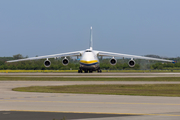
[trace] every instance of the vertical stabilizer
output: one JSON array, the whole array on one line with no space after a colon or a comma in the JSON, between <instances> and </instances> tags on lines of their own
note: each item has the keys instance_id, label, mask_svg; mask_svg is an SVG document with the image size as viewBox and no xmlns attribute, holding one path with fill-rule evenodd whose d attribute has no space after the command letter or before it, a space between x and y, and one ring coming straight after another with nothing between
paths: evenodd
<instances>
[{"instance_id":1,"label":"vertical stabilizer","mask_svg":"<svg viewBox=\"0 0 180 120\"><path fill-rule=\"evenodd\" d=\"M93 36L92 33L93 35L92 30L92 25L90 28L90 48L92 51L93 47Z\"/></svg>"}]
</instances>

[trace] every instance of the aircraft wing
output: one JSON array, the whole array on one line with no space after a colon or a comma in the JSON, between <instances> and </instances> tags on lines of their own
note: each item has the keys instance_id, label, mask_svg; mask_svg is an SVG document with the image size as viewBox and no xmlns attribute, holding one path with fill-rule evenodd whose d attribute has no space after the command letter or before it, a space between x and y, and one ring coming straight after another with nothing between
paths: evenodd
<instances>
[{"instance_id":1,"label":"aircraft wing","mask_svg":"<svg viewBox=\"0 0 180 120\"><path fill-rule=\"evenodd\" d=\"M74 52L70 52L57 54L47 55L43 56L33 57L22 59L14 60L6 61L9 62L16 62L23 61L32 60L43 59L47 58L45 59L49 58L53 58L62 57L75 56L81 56L81 55L83 51L76 51Z\"/></svg>"},{"instance_id":2,"label":"aircraft wing","mask_svg":"<svg viewBox=\"0 0 180 120\"><path fill-rule=\"evenodd\" d=\"M110 52L100 51L96 51L97 55L99 56L103 56L118 57L131 58L131 59L135 58L140 59L152 60L159 61L170 62L174 63L176 61L172 60L170 60L155 58L148 57L133 55L126 54L116 53Z\"/></svg>"}]
</instances>

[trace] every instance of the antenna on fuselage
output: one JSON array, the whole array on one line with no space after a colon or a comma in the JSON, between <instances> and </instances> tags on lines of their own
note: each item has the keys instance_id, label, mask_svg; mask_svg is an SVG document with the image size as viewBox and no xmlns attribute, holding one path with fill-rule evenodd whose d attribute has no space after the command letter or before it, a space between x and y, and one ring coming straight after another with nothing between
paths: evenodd
<instances>
[{"instance_id":1,"label":"antenna on fuselage","mask_svg":"<svg viewBox=\"0 0 180 120\"><path fill-rule=\"evenodd\" d=\"M90 28L90 48L92 51L93 47L93 36L92 33L93 35L92 30L92 25Z\"/></svg>"}]
</instances>

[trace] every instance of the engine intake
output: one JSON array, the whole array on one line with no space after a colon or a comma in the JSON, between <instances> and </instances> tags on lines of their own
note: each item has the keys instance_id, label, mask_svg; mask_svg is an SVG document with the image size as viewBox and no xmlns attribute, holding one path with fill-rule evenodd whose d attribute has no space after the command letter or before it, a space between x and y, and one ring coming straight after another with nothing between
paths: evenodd
<instances>
[{"instance_id":1,"label":"engine intake","mask_svg":"<svg viewBox=\"0 0 180 120\"><path fill-rule=\"evenodd\" d=\"M134 60L130 60L128 63L129 67L134 67L135 65L135 61Z\"/></svg>"},{"instance_id":2,"label":"engine intake","mask_svg":"<svg viewBox=\"0 0 180 120\"><path fill-rule=\"evenodd\" d=\"M69 61L67 58L64 58L62 61L63 66L64 65L68 65Z\"/></svg>"},{"instance_id":3,"label":"engine intake","mask_svg":"<svg viewBox=\"0 0 180 120\"><path fill-rule=\"evenodd\" d=\"M51 63L51 61L47 60L45 60L44 63L45 67L50 67Z\"/></svg>"},{"instance_id":4,"label":"engine intake","mask_svg":"<svg viewBox=\"0 0 180 120\"><path fill-rule=\"evenodd\" d=\"M110 59L110 64L112 65L116 65L117 61L115 58L111 58L113 59Z\"/></svg>"}]
</instances>

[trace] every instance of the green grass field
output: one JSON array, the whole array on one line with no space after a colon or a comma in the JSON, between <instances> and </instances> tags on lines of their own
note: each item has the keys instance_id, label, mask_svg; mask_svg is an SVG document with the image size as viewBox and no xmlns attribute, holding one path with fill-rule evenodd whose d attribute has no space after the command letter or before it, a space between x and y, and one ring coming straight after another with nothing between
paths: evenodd
<instances>
[{"instance_id":1,"label":"green grass field","mask_svg":"<svg viewBox=\"0 0 180 120\"><path fill-rule=\"evenodd\" d=\"M70 73L76 73L79 71L77 70L0 70L0 73L61 73L65 72ZM102 70L102 72L116 72L133 73L131 72L136 73L144 73L159 72L167 72L165 73L170 72L180 72L180 70Z\"/></svg>"},{"instance_id":2,"label":"green grass field","mask_svg":"<svg viewBox=\"0 0 180 120\"><path fill-rule=\"evenodd\" d=\"M144 85L83 85L63 86L46 86L42 87L38 86L32 87L22 88L18 88L12 89L16 91L33 92L39 92L58 93L70 93L99 94L118 95L131 95L150 96L167 96L180 97L180 84L169 84L171 85L163 84L146 85L148 84ZM42 75L38 76L34 75L35 76L22 75L18 76L14 75L1 75L0 77L0 81L180 81L180 77L150 77L142 78L143 77L136 78L138 77L132 78L117 78L112 77L108 78L96 77L91 78L78 76L72 77L52 76L46 76L46 77Z\"/></svg>"},{"instance_id":3,"label":"green grass field","mask_svg":"<svg viewBox=\"0 0 180 120\"><path fill-rule=\"evenodd\" d=\"M180 84L168 84L170 85L164 84L147 84L143 85L78 85L60 86L40 86L24 87L12 89L15 91L28 92L34 92L53 93L71 93L88 94L99 94L118 95L130 95L149 96L167 96L176 97L180 97Z\"/></svg>"}]
</instances>

